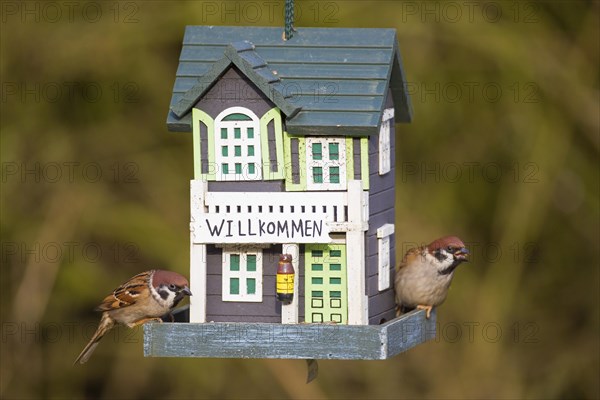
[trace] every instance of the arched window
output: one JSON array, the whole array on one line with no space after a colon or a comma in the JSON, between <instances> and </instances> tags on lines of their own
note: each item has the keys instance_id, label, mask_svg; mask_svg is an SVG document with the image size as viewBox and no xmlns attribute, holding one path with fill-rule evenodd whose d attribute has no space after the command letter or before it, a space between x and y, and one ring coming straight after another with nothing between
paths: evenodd
<instances>
[{"instance_id":1,"label":"arched window","mask_svg":"<svg viewBox=\"0 0 600 400\"><path fill-rule=\"evenodd\" d=\"M259 118L249 109L242 107L231 107L220 113L215 120L215 158L217 165L217 180L228 181L262 180L262 162L260 142L260 127Z\"/></svg>"}]
</instances>

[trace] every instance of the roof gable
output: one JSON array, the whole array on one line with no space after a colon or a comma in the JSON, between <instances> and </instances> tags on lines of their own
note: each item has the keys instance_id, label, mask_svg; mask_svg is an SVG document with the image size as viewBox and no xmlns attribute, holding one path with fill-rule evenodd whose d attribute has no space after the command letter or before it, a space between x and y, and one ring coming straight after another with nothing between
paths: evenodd
<instances>
[{"instance_id":1,"label":"roof gable","mask_svg":"<svg viewBox=\"0 0 600 400\"><path fill-rule=\"evenodd\" d=\"M210 70L198 79L197 83L184 93L180 100L175 105L171 107L172 112L179 118L184 117L190 111L193 106L232 65L234 65L268 97L286 116L293 117L301 108L289 102L281 92L280 78L272 71L268 67L266 62L259 54L254 51L255 47L251 42L245 41L230 44L225 48L223 57L214 63Z\"/></svg>"},{"instance_id":2,"label":"roof gable","mask_svg":"<svg viewBox=\"0 0 600 400\"><path fill-rule=\"evenodd\" d=\"M412 111L394 29L312 28L300 28L288 42L281 39L281 28L188 26L185 35L167 123L171 131L191 131L191 109L229 66L236 65L286 116L286 125L288 133L302 135L369 135L378 132L389 86L394 100L396 122L411 122Z\"/></svg>"}]
</instances>

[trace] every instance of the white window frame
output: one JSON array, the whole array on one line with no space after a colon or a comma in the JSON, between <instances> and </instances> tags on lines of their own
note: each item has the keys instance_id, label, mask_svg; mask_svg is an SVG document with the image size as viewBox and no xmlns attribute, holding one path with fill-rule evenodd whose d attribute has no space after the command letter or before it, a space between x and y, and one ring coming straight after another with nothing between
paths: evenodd
<instances>
[{"instance_id":1,"label":"white window frame","mask_svg":"<svg viewBox=\"0 0 600 400\"><path fill-rule=\"evenodd\" d=\"M222 248L222 301L227 302L262 302L263 288L263 253L261 248L244 246L227 246ZM240 263L238 271L231 271L229 266L231 257L234 253L240 256ZM256 271L247 271L247 265L248 255L256 255ZM239 294L232 294L230 289L230 278L239 278ZM255 294L248 294L246 280L249 278L255 278Z\"/></svg>"},{"instance_id":2,"label":"white window frame","mask_svg":"<svg viewBox=\"0 0 600 400\"><path fill-rule=\"evenodd\" d=\"M252 111L244 107L237 106L228 108L220 113L215 119L214 130L214 139L215 147L214 151L216 167L216 179L220 181L243 181L262 180L262 163L260 131L260 120ZM249 117L252 121L224 121L223 119L229 115L238 113L243 114ZM241 139L235 139L234 133L235 128L241 128ZM227 139L221 139L221 131L222 127L228 129ZM254 138L250 139L247 136L247 128L254 128ZM254 146L254 156L247 156L247 150L250 145ZM240 156L235 157L235 146L241 146L242 151ZM241 163L241 174L235 173L235 163ZM222 150L223 145L228 147L228 155L223 157ZM250 175L249 166L252 162L254 165L254 173ZM228 164L228 174L223 173L223 164Z\"/></svg>"},{"instance_id":3,"label":"white window frame","mask_svg":"<svg viewBox=\"0 0 600 400\"><path fill-rule=\"evenodd\" d=\"M391 171L391 124L394 117L394 108L389 108L384 110L382 118L382 121L379 133L379 175L384 175Z\"/></svg>"},{"instance_id":4,"label":"white window frame","mask_svg":"<svg viewBox=\"0 0 600 400\"><path fill-rule=\"evenodd\" d=\"M390 270L392 267L390 257L390 237L394 232L395 228L394 224L386 224L377 229L378 253L378 290L381 291L386 290L390 288Z\"/></svg>"},{"instance_id":5,"label":"white window frame","mask_svg":"<svg viewBox=\"0 0 600 400\"><path fill-rule=\"evenodd\" d=\"M346 149L345 138L331 137L310 137L305 140L306 148L307 190L345 190L347 182L346 175ZM329 167L339 167L339 183L330 183ZM339 155L338 160L331 160L329 153L329 143L334 143L338 144L338 149ZM313 168L321 166L323 173L323 183L314 183ZM315 143L320 143L322 148L322 160L314 160L312 148Z\"/></svg>"}]
</instances>

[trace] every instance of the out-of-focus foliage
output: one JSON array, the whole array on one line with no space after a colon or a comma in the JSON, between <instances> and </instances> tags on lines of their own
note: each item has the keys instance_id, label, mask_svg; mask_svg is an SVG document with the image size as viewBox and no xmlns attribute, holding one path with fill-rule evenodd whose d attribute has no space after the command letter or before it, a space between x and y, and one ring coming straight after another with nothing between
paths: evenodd
<instances>
[{"instance_id":1,"label":"out-of-focus foliage","mask_svg":"<svg viewBox=\"0 0 600 400\"><path fill-rule=\"evenodd\" d=\"M505 2L297 1L296 26L396 27L415 111L414 124L398 125L396 241L401 250L445 234L457 234L469 243L474 259L459 270L446 303L438 311L438 339L385 362L320 361L320 378L306 386L304 362L283 360L151 359L142 357L142 332L119 329L105 339L86 366L70 365L92 332L99 316L91 311L104 295L133 274L156 265L188 273L189 183L192 173L191 135L166 132L165 121L185 25L283 25L283 4L268 2L3 2L2 6L1 49L1 219L2 261L1 276L2 323L0 397L6 398L599 398L599 186L598 2Z\"/></svg>"}]
</instances>

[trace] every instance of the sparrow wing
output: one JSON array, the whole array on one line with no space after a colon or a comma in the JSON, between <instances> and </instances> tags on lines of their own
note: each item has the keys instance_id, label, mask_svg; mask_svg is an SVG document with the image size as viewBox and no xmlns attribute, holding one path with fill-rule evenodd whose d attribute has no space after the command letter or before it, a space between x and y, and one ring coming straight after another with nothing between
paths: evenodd
<instances>
[{"instance_id":1,"label":"sparrow wing","mask_svg":"<svg viewBox=\"0 0 600 400\"><path fill-rule=\"evenodd\" d=\"M404 268L408 265L414 262L420 255L420 249L418 248L410 248L406 253L401 261L396 267L396 272L397 272Z\"/></svg>"},{"instance_id":2,"label":"sparrow wing","mask_svg":"<svg viewBox=\"0 0 600 400\"><path fill-rule=\"evenodd\" d=\"M404 276L406 270L409 265L414 265L418 264L417 258L421 256L423 249L421 248L410 248L406 253L403 258L400 262L396 267L394 281L395 296L396 306L396 316L399 316L407 311L404 304L402 303L401 296L402 289L401 285L401 278L403 274Z\"/></svg>"},{"instance_id":3,"label":"sparrow wing","mask_svg":"<svg viewBox=\"0 0 600 400\"><path fill-rule=\"evenodd\" d=\"M141 298L150 295L149 290L148 292L149 282L153 271L148 271L136 275L113 291L113 293L105 297L101 304L96 309L96 311L108 311L122 308L130 306L136 303Z\"/></svg>"}]
</instances>

